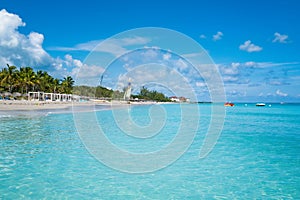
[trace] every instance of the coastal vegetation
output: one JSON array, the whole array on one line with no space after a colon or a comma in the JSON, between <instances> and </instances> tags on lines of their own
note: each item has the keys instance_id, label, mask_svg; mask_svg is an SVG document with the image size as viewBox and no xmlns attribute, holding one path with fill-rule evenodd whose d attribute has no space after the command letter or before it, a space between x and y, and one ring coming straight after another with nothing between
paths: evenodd
<instances>
[{"instance_id":1,"label":"coastal vegetation","mask_svg":"<svg viewBox=\"0 0 300 200\"><path fill-rule=\"evenodd\" d=\"M86 96L100 98L119 99L123 99L125 90L125 87L123 91L108 89L104 87L100 86L95 87L87 86L74 86L73 90L73 94L79 95L82 96ZM154 90L150 90L145 87L142 87L139 92L138 94L132 94L131 97L132 99L136 99L150 101L151 101L167 102L171 100L163 94Z\"/></svg>"},{"instance_id":2,"label":"coastal vegetation","mask_svg":"<svg viewBox=\"0 0 300 200\"><path fill-rule=\"evenodd\" d=\"M73 89L73 94L79 95L82 96L94 97L98 98L103 97L108 98L112 98L114 91L110 89L108 89L104 87L99 86L95 87L90 86L86 86L80 85L82 86L74 86Z\"/></svg>"},{"instance_id":3,"label":"coastal vegetation","mask_svg":"<svg viewBox=\"0 0 300 200\"><path fill-rule=\"evenodd\" d=\"M41 70L35 71L30 67L20 67L19 69L15 66L6 65L0 72L0 92L4 92L15 93L25 94L30 91L39 91L55 93L60 93L71 94L73 89L74 81L72 77L70 76L65 77L61 80L53 77L46 72Z\"/></svg>"},{"instance_id":4,"label":"coastal vegetation","mask_svg":"<svg viewBox=\"0 0 300 200\"><path fill-rule=\"evenodd\" d=\"M162 93L158 92L154 90L150 90L147 88L143 86L140 90L140 92L136 95L132 95L133 100L134 99L136 98L140 99L156 101L161 102L167 102L172 101Z\"/></svg>"},{"instance_id":5,"label":"coastal vegetation","mask_svg":"<svg viewBox=\"0 0 300 200\"><path fill-rule=\"evenodd\" d=\"M73 94L83 96L99 98L116 99L123 99L124 93L126 88L122 91L109 89L101 86L94 87L90 86L74 86L74 79L70 76L64 77L63 79L59 79L52 76L45 71L40 70L36 71L30 67L22 67L18 68L12 65L8 65L0 70L0 93L6 93L11 95L16 93L20 96L29 92L37 92L39 91L51 93L56 93ZM151 101L167 102L171 100L163 94L154 90L150 90L146 87L142 87L138 94L132 94L130 98L135 99Z\"/></svg>"}]
</instances>

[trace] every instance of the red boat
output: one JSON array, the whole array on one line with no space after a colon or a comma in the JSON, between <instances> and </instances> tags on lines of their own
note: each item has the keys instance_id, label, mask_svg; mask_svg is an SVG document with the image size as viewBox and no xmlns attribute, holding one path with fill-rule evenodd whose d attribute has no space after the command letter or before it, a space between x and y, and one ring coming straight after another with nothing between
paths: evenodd
<instances>
[{"instance_id":1,"label":"red boat","mask_svg":"<svg viewBox=\"0 0 300 200\"><path fill-rule=\"evenodd\" d=\"M234 105L234 103L226 102L224 105L224 106L233 107Z\"/></svg>"}]
</instances>

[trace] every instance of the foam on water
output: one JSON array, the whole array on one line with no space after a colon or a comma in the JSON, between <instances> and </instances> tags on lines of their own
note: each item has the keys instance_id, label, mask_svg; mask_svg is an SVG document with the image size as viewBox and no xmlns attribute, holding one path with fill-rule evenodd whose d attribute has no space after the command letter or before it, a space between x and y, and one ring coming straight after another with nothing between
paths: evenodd
<instances>
[{"instance_id":1,"label":"foam on water","mask_svg":"<svg viewBox=\"0 0 300 200\"><path fill-rule=\"evenodd\" d=\"M0 111L0 118L18 118L22 117L26 118L33 117L40 117L48 115L48 112L46 111L24 111L26 112L22 111Z\"/></svg>"}]
</instances>

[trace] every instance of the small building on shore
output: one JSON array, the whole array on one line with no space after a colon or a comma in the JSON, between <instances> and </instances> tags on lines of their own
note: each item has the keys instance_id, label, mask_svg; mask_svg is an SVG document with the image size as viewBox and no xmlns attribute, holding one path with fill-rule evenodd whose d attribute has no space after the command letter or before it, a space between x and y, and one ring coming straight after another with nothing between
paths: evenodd
<instances>
[{"instance_id":1,"label":"small building on shore","mask_svg":"<svg viewBox=\"0 0 300 200\"><path fill-rule=\"evenodd\" d=\"M181 97L171 96L170 99L171 101L180 103L185 102L190 102L190 99L185 97Z\"/></svg>"},{"instance_id":2,"label":"small building on shore","mask_svg":"<svg viewBox=\"0 0 300 200\"><path fill-rule=\"evenodd\" d=\"M28 100L31 101L62 101L60 102L80 101L80 99L81 97L77 95L69 94L52 93L38 92L28 92Z\"/></svg>"}]
</instances>

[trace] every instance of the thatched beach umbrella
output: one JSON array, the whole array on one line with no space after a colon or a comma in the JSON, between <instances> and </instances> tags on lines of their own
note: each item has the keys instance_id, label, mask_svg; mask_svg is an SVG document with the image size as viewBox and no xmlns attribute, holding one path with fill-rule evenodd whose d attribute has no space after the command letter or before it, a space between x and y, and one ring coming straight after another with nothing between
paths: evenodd
<instances>
[{"instance_id":1,"label":"thatched beach umbrella","mask_svg":"<svg viewBox=\"0 0 300 200\"><path fill-rule=\"evenodd\" d=\"M3 95L6 96L10 96L13 95L9 92L4 92Z\"/></svg>"},{"instance_id":2,"label":"thatched beach umbrella","mask_svg":"<svg viewBox=\"0 0 300 200\"><path fill-rule=\"evenodd\" d=\"M23 95L22 94L17 92L13 93L14 98L15 97L19 97Z\"/></svg>"}]
</instances>

